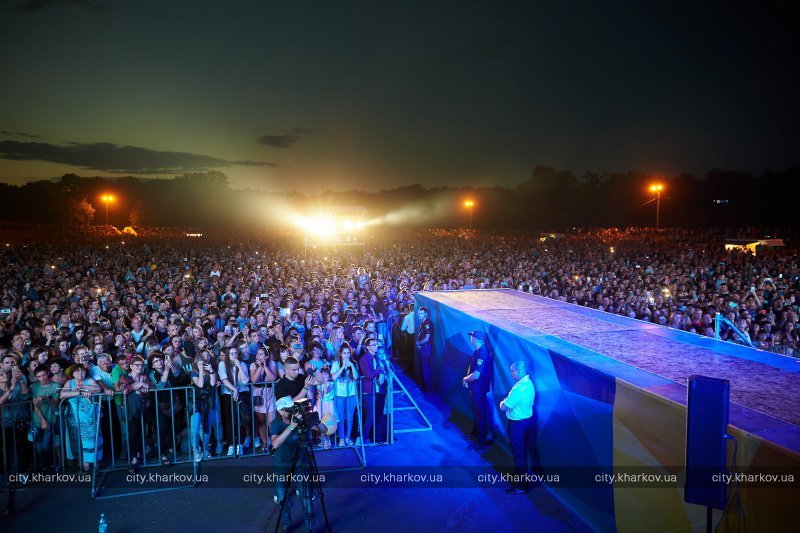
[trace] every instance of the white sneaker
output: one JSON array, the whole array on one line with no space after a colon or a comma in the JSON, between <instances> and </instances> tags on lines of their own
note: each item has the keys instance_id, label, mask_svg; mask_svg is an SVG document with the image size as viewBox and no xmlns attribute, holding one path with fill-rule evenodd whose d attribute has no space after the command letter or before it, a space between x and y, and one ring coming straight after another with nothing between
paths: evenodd
<instances>
[{"instance_id":1,"label":"white sneaker","mask_svg":"<svg viewBox=\"0 0 800 533\"><path fill-rule=\"evenodd\" d=\"M261 441L260 437L256 437L255 439L254 446L255 448L259 448L261 445Z\"/></svg>"},{"instance_id":2,"label":"white sneaker","mask_svg":"<svg viewBox=\"0 0 800 533\"><path fill-rule=\"evenodd\" d=\"M243 445L238 445L236 448L236 455L238 456L242 456L244 448Z\"/></svg>"},{"instance_id":3,"label":"white sneaker","mask_svg":"<svg viewBox=\"0 0 800 533\"><path fill-rule=\"evenodd\" d=\"M355 446L360 446L362 445L362 441L361 437L357 437L356 441L355 442Z\"/></svg>"},{"instance_id":4,"label":"white sneaker","mask_svg":"<svg viewBox=\"0 0 800 533\"><path fill-rule=\"evenodd\" d=\"M342 447L346 446L346 441L343 439L338 439L337 444L338 447Z\"/></svg>"},{"instance_id":5,"label":"white sneaker","mask_svg":"<svg viewBox=\"0 0 800 533\"><path fill-rule=\"evenodd\" d=\"M251 442L251 437L247 436L242 444L243 447L248 448L250 447L252 440Z\"/></svg>"},{"instance_id":6,"label":"white sneaker","mask_svg":"<svg viewBox=\"0 0 800 533\"><path fill-rule=\"evenodd\" d=\"M227 452L227 456L234 456L235 448L232 444L231 447L230 445Z\"/></svg>"}]
</instances>

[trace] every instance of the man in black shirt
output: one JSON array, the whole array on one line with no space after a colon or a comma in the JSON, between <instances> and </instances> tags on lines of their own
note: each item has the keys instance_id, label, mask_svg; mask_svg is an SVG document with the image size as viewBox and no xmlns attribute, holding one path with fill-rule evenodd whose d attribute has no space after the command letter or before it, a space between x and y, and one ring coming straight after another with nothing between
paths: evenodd
<instances>
[{"instance_id":1,"label":"man in black shirt","mask_svg":"<svg viewBox=\"0 0 800 533\"><path fill-rule=\"evenodd\" d=\"M282 398L287 396L291 397L294 401L308 397L310 388L316 384L313 376L308 376L304 380L300 378L300 365L297 359L293 357L288 357L284 363L285 375L275 383L275 398Z\"/></svg>"}]
</instances>

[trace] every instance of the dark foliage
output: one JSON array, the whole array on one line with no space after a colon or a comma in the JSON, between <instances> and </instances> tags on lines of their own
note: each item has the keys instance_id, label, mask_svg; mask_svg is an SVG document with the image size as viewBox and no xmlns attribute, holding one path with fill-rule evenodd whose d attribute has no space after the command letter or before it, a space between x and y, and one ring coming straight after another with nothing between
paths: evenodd
<instances>
[{"instance_id":1,"label":"dark foliage","mask_svg":"<svg viewBox=\"0 0 800 533\"><path fill-rule=\"evenodd\" d=\"M373 193L359 191L323 193L311 196L295 192L268 193L257 191L231 189L226 176L220 172L192 173L169 179L143 179L128 177L116 179L81 177L70 173L55 180L33 182L22 186L0 185L0 219L36 223L61 223L76 218L70 211L86 197L95 209L94 223L99 224L105 221L105 207L99 197L111 191L116 199L109 207L109 222L119 227L127 225L212 227L275 226L288 224L288 213L311 206L364 205L371 220L386 217L386 222L412 226L458 227L467 225L467 213L462 201L469 196L476 200L472 223L478 229L549 229L555 231L574 226L645 226L655 224L655 201L646 186L653 180L643 173L605 174L588 173L578 178L571 172L538 165L529 179L513 189L444 187L427 189L419 184ZM795 206L800 198L800 165L778 172L768 170L758 176L740 172L714 169L701 179L688 174L662 180L667 185L661 199L661 225L666 227L732 226L793 227Z\"/></svg>"}]
</instances>

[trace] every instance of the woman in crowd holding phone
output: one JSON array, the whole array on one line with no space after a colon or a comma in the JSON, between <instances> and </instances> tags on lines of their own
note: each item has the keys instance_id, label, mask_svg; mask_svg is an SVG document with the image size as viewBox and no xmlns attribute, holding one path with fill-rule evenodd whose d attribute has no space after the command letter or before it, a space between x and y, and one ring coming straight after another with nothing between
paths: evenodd
<instances>
[{"instance_id":1,"label":"woman in crowd holding phone","mask_svg":"<svg viewBox=\"0 0 800 533\"><path fill-rule=\"evenodd\" d=\"M338 355L331 368L331 375L335 388L335 410L338 422L337 430L338 438L338 446L348 446L352 445L350 437L354 415L358 397L357 393L358 389L357 385L358 373L357 366L352 357L352 351L350 345L346 343L341 345Z\"/></svg>"},{"instance_id":2,"label":"woman in crowd holding phone","mask_svg":"<svg viewBox=\"0 0 800 533\"><path fill-rule=\"evenodd\" d=\"M175 387L177 383L175 375L173 359L159 351L155 350L150 353L148 364L150 369L149 376L151 384L156 390L157 428L161 462L166 465L170 464L173 458L175 445L172 432L173 428L172 417L183 409L181 397L164 390Z\"/></svg>"},{"instance_id":3,"label":"woman in crowd holding phone","mask_svg":"<svg viewBox=\"0 0 800 533\"><path fill-rule=\"evenodd\" d=\"M221 353L224 357L223 361L219 364L218 371L219 378L222 384L222 417L225 440L230 444L227 455L232 457L235 453L239 455L243 454L244 448L249 446L250 432L249 420L247 416L250 412L249 389L249 373L244 363L239 360L238 348L233 347L227 347L222 349ZM237 442L234 446L234 433L238 434Z\"/></svg>"},{"instance_id":4,"label":"woman in crowd holding phone","mask_svg":"<svg viewBox=\"0 0 800 533\"><path fill-rule=\"evenodd\" d=\"M210 458L210 439L212 423L211 415L216 409L216 395L217 375L212 364L213 354L207 350L196 354L191 379L194 390L194 406L191 416L191 432L195 461L199 462L204 458Z\"/></svg>"},{"instance_id":5,"label":"woman in crowd holding phone","mask_svg":"<svg viewBox=\"0 0 800 533\"><path fill-rule=\"evenodd\" d=\"M151 382L144 373L145 361L139 356L134 356L130 364L130 374L121 374L116 386L117 391L123 394L123 407L120 411L125 414L125 422L127 426L128 441L130 453L130 461L129 472L134 473L142 463L142 456L144 449L144 429L143 418L150 405L150 399L149 392L151 388Z\"/></svg>"},{"instance_id":6,"label":"woman in crowd holding phone","mask_svg":"<svg viewBox=\"0 0 800 533\"><path fill-rule=\"evenodd\" d=\"M312 375L316 372L322 369L323 366L327 366L330 364L323 357L324 350L321 343L318 341L313 341L310 345L310 356L304 365L305 373L308 375Z\"/></svg>"},{"instance_id":7,"label":"woman in crowd holding phone","mask_svg":"<svg viewBox=\"0 0 800 533\"><path fill-rule=\"evenodd\" d=\"M250 364L250 380L253 385L252 394L253 407L256 420L256 427L260 441L255 443L258 452L266 452L269 448L267 436L267 428L274 418L275 414L275 402L273 386L264 383L278 381L278 371L275 362L267 358L267 348L262 345L257 349L254 362Z\"/></svg>"}]
</instances>

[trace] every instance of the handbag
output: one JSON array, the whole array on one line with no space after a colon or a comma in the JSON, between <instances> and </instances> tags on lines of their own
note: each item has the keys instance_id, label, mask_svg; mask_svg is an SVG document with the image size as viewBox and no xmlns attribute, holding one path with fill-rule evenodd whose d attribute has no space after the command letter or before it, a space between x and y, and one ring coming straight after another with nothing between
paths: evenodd
<instances>
[{"instance_id":1,"label":"handbag","mask_svg":"<svg viewBox=\"0 0 800 533\"><path fill-rule=\"evenodd\" d=\"M209 385L195 390L196 403L197 403L199 409L203 409L207 412L215 407L215 401L216 397L215 392Z\"/></svg>"},{"instance_id":2,"label":"handbag","mask_svg":"<svg viewBox=\"0 0 800 533\"><path fill-rule=\"evenodd\" d=\"M242 401L237 401L238 414L238 418L239 426L244 426L250 423L251 419L251 413L249 407L246 402Z\"/></svg>"}]
</instances>

